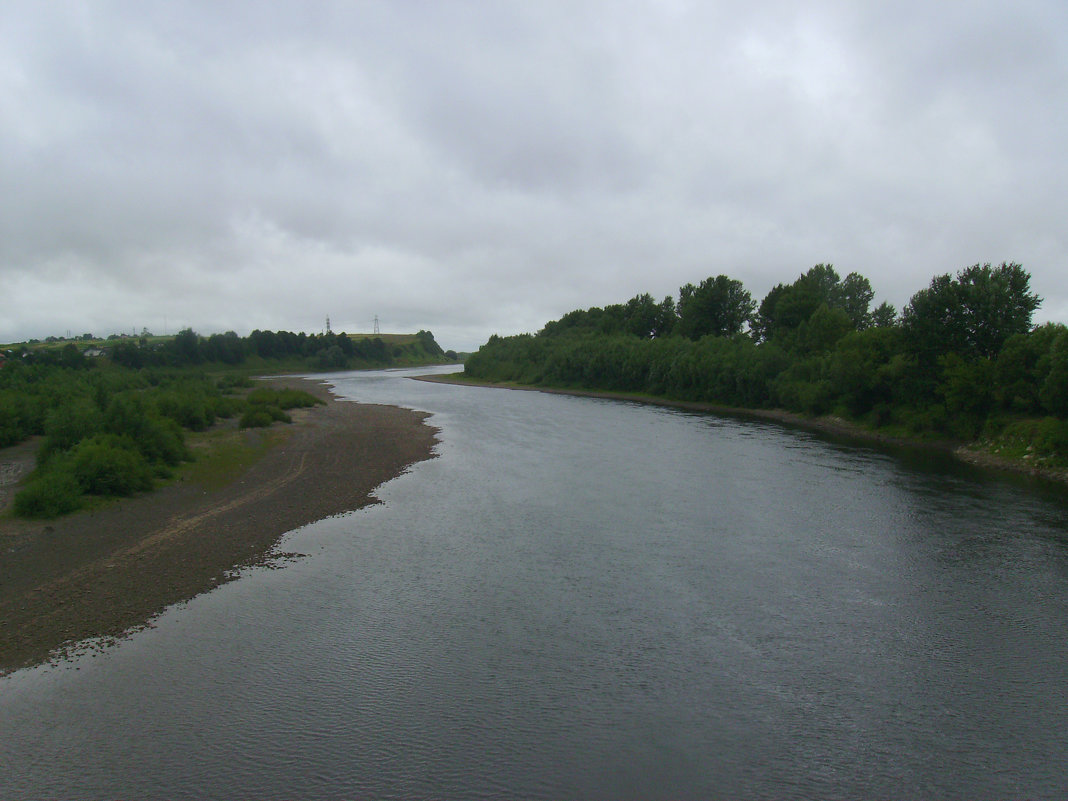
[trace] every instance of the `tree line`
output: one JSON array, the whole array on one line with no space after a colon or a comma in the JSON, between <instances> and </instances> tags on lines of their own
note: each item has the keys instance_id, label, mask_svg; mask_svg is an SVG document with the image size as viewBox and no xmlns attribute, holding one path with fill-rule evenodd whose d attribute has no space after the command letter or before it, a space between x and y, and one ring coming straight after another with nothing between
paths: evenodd
<instances>
[{"instance_id":1,"label":"tree line","mask_svg":"<svg viewBox=\"0 0 1068 801\"><path fill-rule=\"evenodd\" d=\"M721 275L681 287L677 296L658 301L644 293L624 303L569 312L534 335L494 336L466 361L465 373L477 379L648 394L674 399L750 408L778 408L810 415L836 415L890 433L914 437L985 438L1008 453L1039 461L1058 462L1068 455L1068 328L1055 323L1032 328L1032 316L1042 301L1030 288L1030 275L1017 263L975 265L933 278L929 286L915 293L899 315L888 302L874 307L870 281L856 272L842 278L831 264L818 264L790 283L779 283L758 304L740 281Z\"/></svg>"},{"instance_id":2,"label":"tree line","mask_svg":"<svg viewBox=\"0 0 1068 801\"><path fill-rule=\"evenodd\" d=\"M354 339L345 333L314 334L255 330L247 337L240 337L234 331L202 337L191 329L184 329L168 341L150 343L144 338L134 341L123 341L110 346L110 357L115 363L132 368L169 366L176 367L214 363L230 366L242 365L251 359L297 362L311 369L336 370L390 366L397 363L422 363L446 360L446 355L429 331L419 331L414 341L389 344L380 337Z\"/></svg>"}]
</instances>

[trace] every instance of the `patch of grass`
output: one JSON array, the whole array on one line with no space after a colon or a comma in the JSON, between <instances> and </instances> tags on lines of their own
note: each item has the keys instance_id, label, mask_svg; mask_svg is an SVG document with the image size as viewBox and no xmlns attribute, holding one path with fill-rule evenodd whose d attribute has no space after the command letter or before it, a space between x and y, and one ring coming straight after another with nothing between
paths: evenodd
<instances>
[{"instance_id":1,"label":"patch of grass","mask_svg":"<svg viewBox=\"0 0 1068 801\"><path fill-rule=\"evenodd\" d=\"M291 422L291 417L276 406L256 404L249 407L242 416L239 423L240 429L269 427L273 422L278 421L287 423Z\"/></svg>"},{"instance_id":2,"label":"patch of grass","mask_svg":"<svg viewBox=\"0 0 1068 801\"><path fill-rule=\"evenodd\" d=\"M997 435L980 440L978 444L979 448L1006 459L1021 461L1030 465L1052 468L1063 468L1068 466L1068 421L1059 420L1053 417L1027 418L1008 423Z\"/></svg>"},{"instance_id":3,"label":"patch of grass","mask_svg":"<svg viewBox=\"0 0 1068 801\"><path fill-rule=\"evenodd\" d=\"M353 334L348 334L349 338L354 341L379 339L388 344L408 344L418 341L417 334L385 334L363 333L355 333Z\"/></svg>"},{"instance_id":4,"label":"patch of grass","mask_svg":"<svg viewBox=\"0 0 1068 801\"><path fill-rule=\"evenodd\" d=\"M220 391L227 392L237 389L251 388L253 385L250 376L236 371L230 371L223 374L216 379L216 386Z\"/></svg>"},{"instance_id":5,"label":"patch of grass","mask_svg":"<svg viewBox=\"0 0 1068 801\"><path fill-rule=\"evenodd\" d=\"M191 482L207 490L219 489L232 483L265 456L269 450L284 441L292 430L279 428L258 430L254 433L228 427L217 429L190 437L190 445L195 460L177 469L173 480Z\"/></svg>"}]
</instances>

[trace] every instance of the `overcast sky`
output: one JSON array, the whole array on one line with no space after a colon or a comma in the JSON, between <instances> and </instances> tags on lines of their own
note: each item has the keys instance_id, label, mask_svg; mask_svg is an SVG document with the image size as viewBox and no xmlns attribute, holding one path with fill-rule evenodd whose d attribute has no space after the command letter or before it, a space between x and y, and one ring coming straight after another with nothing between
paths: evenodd
<instances>
[{"instance_id":1,"label":"overcast sky","mask_svg":"<svg viewBox=\"0 0 1068 801\"><path fill-rule=\"evenodd\" d=\"M980 262L1020 261L1045 301L1035 319L1068 322L1068 10L1065 0L687 2L680 0L415 2L0 2L0 341L122 331L304 330L369 331L377 314L383 333L431 329L444 348L473 350L491 334L530 331L572 309L624 301L637 294L676 295L680 285L722 273L741 280L756 299L822 261L868 276L879 300L901 306L934 276Z\"/></svg>"}]
</instances>

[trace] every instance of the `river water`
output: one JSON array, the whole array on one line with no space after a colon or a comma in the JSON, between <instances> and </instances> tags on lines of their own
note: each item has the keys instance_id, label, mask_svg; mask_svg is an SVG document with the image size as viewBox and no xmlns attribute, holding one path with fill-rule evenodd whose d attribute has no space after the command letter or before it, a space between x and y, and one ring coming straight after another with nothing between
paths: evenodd
<instances>
[{"instance_id":1,"label":"river water","mask_svg":"<svg viewBox=\"0 0 1068 801\"><path fill-rule=\"evenodd\" d=\"M442 433L436 457L379 489L380 504L290 533L280 548L304 556L257 570L166 613L150 628L114 647L0 679L0 798L173 798L1062 798L1068 795L1068 508L1063 493L925 457L836 443L778 426L611 401L415 382L405 370L331 376L344 397L427 410Z\"/></svg>"}]
</instances>

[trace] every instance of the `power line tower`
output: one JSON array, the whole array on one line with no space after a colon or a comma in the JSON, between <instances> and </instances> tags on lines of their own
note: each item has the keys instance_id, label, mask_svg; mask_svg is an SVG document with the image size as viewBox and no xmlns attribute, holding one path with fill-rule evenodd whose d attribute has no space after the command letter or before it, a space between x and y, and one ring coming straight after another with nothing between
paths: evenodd
<instances>
[{"instance_id":1,"label":"power line tower","mask_svg":"<svg viewBox=\"0 0 1068 801\"><path fill-rule=\"evenodd\" d=\"M325 330L326 334L328 334L332 333L331 328L330 319L328 315L327 314L325 324L326 322Z\"/></svg>"},{"instance_id":2,"label":"power line tower","mask_svg":"<svg viewBox=\"0 0 1068 801\"><path fill-rule=\"evenodd\" d=\"M373 332L376 336L380 334L379 318L376 314L373 321Z\"/></svg>"}]
</instances>

